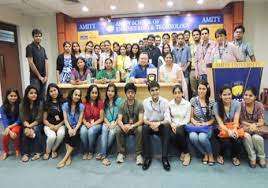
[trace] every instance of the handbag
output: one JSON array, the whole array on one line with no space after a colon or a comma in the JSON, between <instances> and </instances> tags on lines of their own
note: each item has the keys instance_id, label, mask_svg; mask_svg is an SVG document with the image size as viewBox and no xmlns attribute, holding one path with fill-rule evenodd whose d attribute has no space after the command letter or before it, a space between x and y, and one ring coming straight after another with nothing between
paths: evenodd
<instances>
[{"instance_id":1,"label":"handbag","mask_svg":"<svg viewBox=\"0 0 268 188\"><path fill-rule=\"evenodd\" d=\"M234 122L229 122L225 124L226 128L229 130L235 130L236 128L238 135L239 138L243 138L245 133L244 129L242 128L238 128L236 127ZM220 130L219 135L218 133L218 137L223 138L231 138L233 137L229 136L228 132L224 130Z\"/></svg>"},{"instance_id":2,"label":"handbag","mask_svg":"<svg viewBox=\"0 0 268 188\"><path fill-rule=\"evenodd\" d=\"M264 126L257 127L257 129L255 133L263 137L264 138L268 138L268 126L264 125Z\"/></svg>"}]
</instances>

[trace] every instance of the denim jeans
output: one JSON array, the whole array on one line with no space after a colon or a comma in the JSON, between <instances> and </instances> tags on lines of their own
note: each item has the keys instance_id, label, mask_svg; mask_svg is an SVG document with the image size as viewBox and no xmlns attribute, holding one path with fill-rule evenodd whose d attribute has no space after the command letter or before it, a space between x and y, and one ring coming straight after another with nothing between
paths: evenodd
<instances>
[{"instance_id":1,"label":"denim jeans","mask_svg":"<svg viewBox=\"0 0 268 188\"><path fill-rule=\"evenodd\" d=\"M212 149L210 141L211 133L212 132L211 130L207 133L201 133L191 132L189 135L190 140L193 145L203 154L212 154Z\"/></svg>"},{"instance_id":2,"label":"denim jeans","mask_svg":"<svg viewBox=\"0 0 268 188\"><path fill-rule=\"evenodd\" d=\"M101 155L104 157L108 156L107 155L107 150L111 147L115 140L116 132L116 127L115 127L112 129L108 128L105 124L102 126L101 143Z\"/></svg>"},{"instance_id":3,"label":"denim jeans","mask_svg":"<svg viewBox=\"0 0 268 188\"><path fill-rule=\"evenodd\" d=\"M97 124L99 125L95 125L92 127L88 128L84 125L83 124L80 130L80 136L83 146L83 153L87 152L94 153L95 145L98 136L101 132L102 128L102 124Z\"/></svg>"},{"instance_id":4,"label":"denim jeans","mask_svg":"<svg viewBox=\"0 0 268 188\"><path fill-rule=\"evenodd\" d=\"M41 133L42 129L43 126L39 125L35 126L34 125L33 129L35 133L35 138L30 138L25 135L23 131L22 138L22 152L23 156L25 154L29 155L33 153L41 153L42 151Z\"/></svg>"}]
</instances>

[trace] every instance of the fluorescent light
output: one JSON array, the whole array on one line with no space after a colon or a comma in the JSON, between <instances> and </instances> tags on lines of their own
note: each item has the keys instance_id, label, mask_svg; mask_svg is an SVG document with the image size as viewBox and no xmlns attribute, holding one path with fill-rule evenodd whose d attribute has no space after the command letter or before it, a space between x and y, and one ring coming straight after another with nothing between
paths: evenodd
<instances>
[{"instance_id":1,"label":"fluorescent light","mask_svg":"<svg viewBox=\"0 0 268 188\"><path fill-rule=\"evenodd\" d=\"M174 2L169 0L168 2L167 0L167 5L168 7L172 7L174 4Z\"/></svg>"},{"instance_id":2,"label":"fluorescent light","mask_svg":"<svg viewBox=\"0 0 268 188\"><path fill-rule=\"evenodd\" d=\"M110 5L110 9L112 10L116 10L117 7L114 5Z\"/></svg>"},{"instance_id":3,"label":"fluorescent light","mask_svg":"<svg viewBox=\"0 0 268 188\"><path fill-rule=\"evenodd\" d=\"M201 5L202 4L204 3L204 0L197 0L197 4Z\"/></svg>"},{"instance_id":4,"label":"fluorescent light","mask_svg":"<svg viewBox=\"0 0 268 188\"><path fill-rule=\"evenodd\" d=\"M141 9L145 8L144 7L144 4L141 2L138 3L138 8Z\"/></svg>"},{"instance_id":5,"label":"fluorescent light","mask_svg":"<svg viewBox=\"0 0 268 188\"><path fill-rule=\"evenodd\" d=\"M83 6L82 9L83 12L88 12L89 9L85 6Z\"/></svg>"}]
</instances>

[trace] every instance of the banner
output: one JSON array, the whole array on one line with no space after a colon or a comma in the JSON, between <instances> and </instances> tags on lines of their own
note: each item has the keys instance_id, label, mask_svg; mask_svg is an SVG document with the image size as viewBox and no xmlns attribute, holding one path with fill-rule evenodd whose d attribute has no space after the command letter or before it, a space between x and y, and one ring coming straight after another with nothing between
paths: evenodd
<instances>
[{"instance_id":1,"label":"banner","mask_svg":"<svg viewBox=\"0 0 268 188\"><path fill-rule=\"evenodd\" d=\"M233 99L236 99L240 101L242 100L242 97L246 88L252 86L250 87L255 87L257 91L257 95L259 95L262 75L264 64L259 62L235 62L233 63L215 63L212 65L213 73L214 85L214 89L215 97L217 97L219 93L219 91L222 86L226 84L230 86L232 91Z\"/></svg>"},{"instance_id":2,"label":"banner","mask_svg":"<svg viewBox=\"0 0 268 188\"><path fill-rule=\"evenodd\" d=\"M99 21L91 22L78 22L77 25L78 37L78 41L81 45L85 44L88 40L92 40L95 43L99 43L104 40L108 39L112 42L116 41L120 43L132 43L137 42L149 34L157 34L161 36L164 33L181 32L185 30L192 30L196 28L208 27L210 31L211 38L214 38L214 32L219 28L223 28L223 14L217 15L198 15L170 16L141 17L135 18L109 19L100 19Z\"/></svg>"}]
</instances>

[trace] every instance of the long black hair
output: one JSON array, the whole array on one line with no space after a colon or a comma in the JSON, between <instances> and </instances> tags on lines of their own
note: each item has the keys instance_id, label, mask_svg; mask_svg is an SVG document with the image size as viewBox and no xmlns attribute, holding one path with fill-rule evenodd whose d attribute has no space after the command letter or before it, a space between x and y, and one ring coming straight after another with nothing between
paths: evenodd
<instances>
[{"instance_id":1,"label":"long black hair","mask_svg":"<svg viewBox=\"0 0 268 188\"><path fill-rule=\"evenodd\" d=\"M135 55L132 51L134 46L137 46L138 51L137 52L136 57L138 60L140 53L140 48L138 44L137 43L133 43L135 44L132 44L130 54L129 53L130 59L132 59L136 56Z\"/></svg>"},{"instance_id":2,"label":"long black hair","mask_svg":"<svg viewBox=\"0 0 268 188\"><path fill-rule=\"evenodd\" d=\"M72 55L75 55L74 48L74 44L77 44L79 48L79 53L81 53L80 44L77 42L73 42L71 47Z\"/></svg>"},{"instance_id":3,"label":"long black hair","mask_svg":"<svg viewBox=\"0 0 268 188\"><path fill-rule=\"evenodd\" d=\"M256 88L252 86L250 86L246 88L244 93L244 95L246 91L251 91L252 93L256 98L256 100L258 100L258 96Z\"/></svg>"},{"instance_id":4,"label":"long black hair","mask_svg":"<svg viewBox=\"0 0 268 188\"><path fill-rule=\"evenodd\" d=\"M221 97L221 96L225 89L226 91L227 89L231 91L231 89L229 85L224 85L224 86L220 88L218 98L217 102L218 100L218 109L219 115L222 119L222 120L224 119L224 115L225 113L223 101Z\"/></svg>"},{"instance_id":5,"label":"long black hair","mask_svg":"<svg viewBox=\"0 0 268 188\"><path fill-rule=\"evenodd\" d=\"M32 85L28 85L25 90L24 94L23 103L23 109L24 115L28 115L29 111L30 113L30 98L29 100L28 95L31 89L35 90L37 95L37 99L33 102L33 108L31 110L34 111L38 111L38 110L40 103L40 97L38 89L34 86Z\"/></svg>"},{"instance_id":6,"label":"long black hair","mask_svg":"<svg viewBox=\"0 0 268 188\"><path fill-rule=\"evenodd\" d=\"M14 105L14 110L13 112L16 118L17 117L19 116L19 111L20 97L19 93L17 89L9 88L6 92L5 98L3 104L3 109L6 114L8 118L11 118L12 109L12 105L8 100L8 95L12 93L12 92L16 93L17 97L17 100Z\"/></svg>"},{"instance_id":7,"label":"long black hair","mask_svg":"<svg viewBox=\"0 0 268 188\"><path fill-rule=\"evenodd\" d=\"M78 57L76 60L75 64L75 68L79 73L79 69L77 65L78 61L81 60L84 62L85 66L84 67L84 71L83 69L84 72L83 73L84 75L87 69L87 65L85 59L82 57Z\"/></svg>"},{"instance_id":8,"label":"long black hair","mask_svg":"<svg viewBox=\"0 0 268 188\"><path fill-rule=\"evenodd\" d=\"M79 113L80 112L79 109L80 111L79 106L81 102L82 104L81 95L81 90L77 88L73 88L69 93L67 99L68 106L69 108L69 112L71 112L71 107L73 99L72 100L74 91L79 90L80 92L80 99L75 105L75 113Z\"/></svg>"},{"instance_id":9,"label":"long black hair","mask_svg":"<svg viewBox=\"0 0 268 188\"><path fill-rule=\"evenodd\" d=\"M198 84L198 88L200 84L201 85L202 85L206 87L207 91L205 97L206 107L207 105L206 110L206 118L210 117L209 116L209 110L210 112L209 105L209 100L211 93L210 87L208 82L205 80L200 80Z\"/></svg>"},{"instance_id":10,"label":"long black hair","mask_svg":"<svg viewBox=\"0 0 268 188\"><path fill-rule=\"evenodd\" d=\"M47 88L47 99L45 105L47 107L49 107L52 103L52 99L50 95L50 89L52 88L56 88L58 92L58 95L56 99L59 105L61 106L63 103L63 99L62 94L58 86L56 86L58 85L54 83L50 83Z\"/></svg>"},{"instance_id":11,"label":"long black hair","mask_svg":"<svg viewBox=\"0 0 268 188\"><path fill-rule=\"evenodd\" d=\"M109 51L110 58L112 58L114 53L113 52L112 48L110 48L110 53ZM111 47L111 42L109 40L105 40L104 43L108 43Z\"/></svg>"},{"instance_id":12,"label":"long black hair","mask_svg":"<svg viewBox=\"0 0 268 188\"><path fill-rule=\"evenodd\" d=\"M94 102L94 106L98 107L98 102L100 99L100 94L99 89L97 85L93 84L92 86L91 84L87 90L86 98L86 102L88 102L89 104L91 96L91 92L95 87L97 89L98 95L95 101Z\"/></svg>"},{"instance_id":13,"label":"long black hair","mask_svg":"<svg viewBox=\"0 0 268 188\"><path fill-rule=\"evenodd\" d=\"M108 108L109 106L109 98L107 93L109 88L112 87L114 88L115 96L114 94L113 101L114 106L115 104L116 99L117 101L118 95L118 90L115 84L114 83L110 83L107 87L105 93L106 93L104 103L105 108Z\"/></svg>"}]
</instances>

